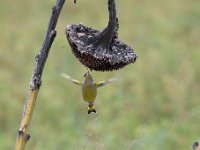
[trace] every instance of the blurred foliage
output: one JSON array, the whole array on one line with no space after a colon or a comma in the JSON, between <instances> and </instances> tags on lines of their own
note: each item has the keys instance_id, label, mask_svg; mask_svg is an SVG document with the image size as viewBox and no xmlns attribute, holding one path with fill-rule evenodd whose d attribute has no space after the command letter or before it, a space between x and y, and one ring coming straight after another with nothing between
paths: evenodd
<instances>
[{"instance_id":1,"label":"blurred foliage","mask_svg":"<svg viewBox=\"0 0 200 150\"><path fill-rule=\"evenodd\" d=\"M88 115L86 105L82 100L80 88L73 85L59 76L55 68L59 68L80 81L86 70L73 56L66 40L64 32L65 26L70 23L77 23L82 22L86 25L102 30L107 24L108 15L106 1L98 0L78 0L75 6L72 0L67 0L60 17L57 28L58 33L46 64L43 76L43 80L30 129L31 139L27 145L27 150L63 150L67 149L84 150L159 150L174 150L190 149L194 141L199 139L200 109L199 101L200 77L200 44L199 40L200 32L200 0L167 0L163 1L157 0L146 1L142 0L116 0L120 25L119 35L122 40L135 48L139 58L136 64L128 66L121 70L113 72L93 72L94 78L98 81L115 76L121 76L120 80L99 90L96 105L98 113L94 115ZM23 0L19 1L3 0L0 6L0 120L0 149L5 150L14 148L17 131L21 120L21 115L28 88L34 62L34 58L40 48L44 36L54 0L48 1L35 0L31 1Z\"/></svg>"}]
</instances>

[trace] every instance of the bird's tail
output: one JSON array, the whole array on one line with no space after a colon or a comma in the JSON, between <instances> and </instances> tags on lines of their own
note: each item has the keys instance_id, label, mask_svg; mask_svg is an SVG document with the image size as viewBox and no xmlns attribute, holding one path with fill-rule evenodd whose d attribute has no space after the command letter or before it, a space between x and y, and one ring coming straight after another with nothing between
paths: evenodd
<instances>
[{"instance_id":1,"label":"bird's tail","mask_svg":"<svg viewBox=\"0 0 200 150\"><path fill-rule=\"evenodd\" d=\"M88 114L92 113L92 112L96 113L96 110L93 108L88 108Z\"/></svg>"},{"instance_id":2,"label":"bird's tail","mask_svg":"<svg viewBox=\"0 0 200 150\"><path fill-rule=\"evenodd\" d=\"M89 103L88 108L88 114L92 113L92 112L96 113L96 111L94 107L93 103Z\"/></svg>"}]
</instances>

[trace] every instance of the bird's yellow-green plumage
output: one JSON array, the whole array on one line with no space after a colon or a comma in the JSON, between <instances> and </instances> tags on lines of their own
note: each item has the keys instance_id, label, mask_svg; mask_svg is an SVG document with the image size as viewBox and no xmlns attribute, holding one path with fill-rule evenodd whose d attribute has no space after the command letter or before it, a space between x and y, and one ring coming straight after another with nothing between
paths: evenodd
<instances>
[{"instance_id":1,"label":"bird's yellow-green plumage","mask_svg":"<svg viewBox=\"0 0 200 150\"><path fill-rule=\"evenodd\" d=\"M83 83L82 84L82 94L84 101L86 101L88 104L88 114L92 113L90 112L95 112L96 114L96 110L94 108L94 102L96 98L97 92L97 87L95 82L94 84L94 81L90 73L88 72L84 74L85 79Z\"/></svg>"},{"instance_id":2,"label":"bird's yellow-green plumage","mask_svg":"<svg viewBox=\"0 0 200 150\"><path fill-rule=\"evenodd\" d=\"M94 102L95 98L96 100L97 90L96 85L84 85L83 83L82 88L82 95L84 100L89 103L90 102Z\"/></svg>"},{"instance_id":3,"label":"bird's yellow-green plumage","mask_svg":"<svg viewBox=\"0 0 200 150\"><path fill-rule=\"evenodd\" d=\"M82 84L81 82L80 84L80 82L76 80L71 78L69 75L62 73L60 75L65 78L72 81L75 84L82 86L82 94L84 101L86 101L88 104L88 114L92 113L90 112L95 112L96 114L96 111L94 107L94 103L97 95L97 88L101 87L111 82L117 80L115 79L111 79L103 82L97 83L95 83L91 75L88 70L88 72L84 74L85 79Z\"/></svg>"},{"instance_id":4,"label":"bird's yellow-green plumage","mask_svg":"<svg viewBox=\"0 0 200 150\"><path fill-rule=\"evenodd\" d=\"M88 73L90 72L86 73L85 76L84 74L85 80L82 84L82 95L84 100L89 103L94 102L94 101L96 98L97 92L97 88L96 83L94 83L92 76Z\"/></svg>"}]
</instances>

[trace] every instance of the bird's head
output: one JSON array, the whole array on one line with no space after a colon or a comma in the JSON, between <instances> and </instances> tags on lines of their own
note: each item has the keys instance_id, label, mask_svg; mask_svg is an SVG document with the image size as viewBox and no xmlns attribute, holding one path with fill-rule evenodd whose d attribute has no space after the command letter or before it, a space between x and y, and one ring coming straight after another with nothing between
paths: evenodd
<instances>
[{"instance_id":1,"label":"bird's head","mask_svg":"<svg viewBox=\"0 0 200 150\"><path fill-rule=\"evenodd\" d=\"M93 82L93 80L92 76L89 71L84 74L85 80L85 82Z\"/></svg>"}]
</instances>

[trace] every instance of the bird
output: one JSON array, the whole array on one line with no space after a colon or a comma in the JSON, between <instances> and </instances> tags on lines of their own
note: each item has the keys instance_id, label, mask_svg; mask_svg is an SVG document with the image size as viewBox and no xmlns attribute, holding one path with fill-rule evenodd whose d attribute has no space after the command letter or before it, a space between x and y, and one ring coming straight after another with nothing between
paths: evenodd
<instances>
[{"instance_id":1,"label":"bird","mask_svg":"<svg viewBox=\"0 0 200 150\"><path fill-rule=\"evenodd\" d=\"M73 83L79 86L81 86L82 90L82 96L84 101L87 102L88 106L88 114L95 113L96 113L96 111L94 107L94 103L97 95L97 90L98 88L106 85L112 82L117 80L117 78L112 78L105 81L102 81L98 83L95 82L92 76L89 71L85 73L83 77L85 78L83 82L82 83L79 81L70 77L68 74L61 72L63 73L60 73L61 76L66 79L71 81Z\"/></svg>"}]
</instances>

